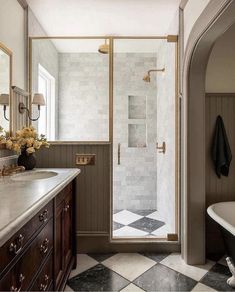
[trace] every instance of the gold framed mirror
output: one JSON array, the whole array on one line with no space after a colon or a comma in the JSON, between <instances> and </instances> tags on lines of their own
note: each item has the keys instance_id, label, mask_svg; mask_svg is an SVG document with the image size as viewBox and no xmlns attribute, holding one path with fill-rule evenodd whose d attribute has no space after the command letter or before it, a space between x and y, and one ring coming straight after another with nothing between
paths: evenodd
<instances>
[{"instance_id":1,"label":"gold framed mirror","mask_svg":"<svg viewBox=\"0 0 235 292\"><path fill-rule=\"evenodd\" d=\"M4 44L0 43L0 126L7 132L12 132L12 106L11 108L12 102L12 54L11 50L7 48Z\"/></svg>"}]
</instances>

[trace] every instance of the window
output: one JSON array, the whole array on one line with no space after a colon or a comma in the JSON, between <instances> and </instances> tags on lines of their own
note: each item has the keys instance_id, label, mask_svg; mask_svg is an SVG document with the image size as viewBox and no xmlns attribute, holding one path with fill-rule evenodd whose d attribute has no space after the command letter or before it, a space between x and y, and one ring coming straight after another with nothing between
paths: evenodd
<instances>
[{"instance_id":1,"label":"window","mask_svg":"<svg viewBox=\"0 0 235 292\"><path fill-rule=\"evenodd\" d=\"M45 99L46 105L41 107L41 115L37 126L39 135L42 134L46 135L47 139L51 141L56 139L55 138L55 79L43 66L39 64L38 67L38 91L43 94Z\"/></svg>"}]
</instances>

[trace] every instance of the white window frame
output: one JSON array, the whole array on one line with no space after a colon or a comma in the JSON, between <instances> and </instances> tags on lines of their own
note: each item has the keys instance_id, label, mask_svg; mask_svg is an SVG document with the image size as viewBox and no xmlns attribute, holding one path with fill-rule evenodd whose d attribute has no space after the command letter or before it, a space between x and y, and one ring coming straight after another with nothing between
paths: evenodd
<instances>
[{"instance_id":1,"label":"white window frame","mask_svg":"<svg viewBox=\"0 0 235 292\"><path fill-rule=\"evenodd\" d=\"M46 96L44 96L46 104L46 132L45 134L48 140L53 141L55 140L55 132L56 128L55 123L55 105L56 107L55 100L55 78L40 64L38 64L38 82L40 77L46 81ZM39 124L40 122L40 118L38 122Z\"/></svg>"}]
</instances>

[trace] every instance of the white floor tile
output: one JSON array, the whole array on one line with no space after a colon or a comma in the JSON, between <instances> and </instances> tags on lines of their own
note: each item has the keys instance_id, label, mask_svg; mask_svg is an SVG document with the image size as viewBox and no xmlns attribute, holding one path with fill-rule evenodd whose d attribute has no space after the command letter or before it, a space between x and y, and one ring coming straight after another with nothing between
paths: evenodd
<instances>
[{"instance_id":1,"label":"white floor tile","mask_svg":"<svg viewBox=\"0 0 235 292\"><path fill-rule=\"evenodd\" d=\"M114 231L113 233L113 237L136 237L149 235L147 234L149 233L141 230L139 230L129 226L125 226L121 228Z\"/></svg>"},{"instance_id":2,"label":"white floor tile","mask_svg":"<svg viewBox=\"0 0 235 292\"><path fill-rule=\"evenodd\" d=\"M195 265L197 266L188 265L185 263L180 254L173 253L161 261L161 264L163 264L168 267L185 275L197 281L199 281L208 271L215 263L216 262L210 261L206 261L208 262L204 265Z\"/></svg>"},{"instance_id":3,"label":"white floor tile","mask_svg":"<svg viewBox=\"0 0 235 292\"><path fill-rule=\"evenodd\" d=\"M137 286L132 283L130 284L126 287L123 289L119 291L121 292L141 292L145 291L143 290Z\"/></svg>"},{"instance_id":4,"label":"white floor tile","mask_svg":"<svg viewBox=\"0 0 235 292\"><path fill-rule=\"evenodd\" d=\"M73 291L75 290L71 289L67 284L64 291L69 292Z\"/></svg>"},{"instance_id":5,"label":"white floor tile","mask_svg":"<svg viewBox=\"0 0 235 292\"><path fill-rule=\"evenodd\" d=\"M146 216L148 218L162 221L162 220L161 216L160 216L158 211L156 211Z\"/></svg>"},{"instance_id":6,"label":"white floor tile","mask_svg":"<svg viewBox=\"0 0 235 292\"><path fill-rule=\"evenodd\" d=\"M113 215L113 220L116 222L126 225L128 225L137 220L142 218L143 216L138 215L126 210L122 210L122 211L117 213Z\"/></svg>"},{"instance_id":7,"label":"white floor tile","mask_svg":"<svg viewBox=\"0 0 235 292\"><path fill-rule=\"evenodd\" d=\"M81 273L90 268L98 264L98 262L86 254L77 254L77 265L76 269L72 270L70 274L69 278L71 278L75 276L80 273Z\"/></svg>"},{"instance_id":8,"label":"white floor tile","mask_svg":"<svg viewBox=\"0 0 235 292\"><path fill-rule=\"evenodd\" d=\"M102 264L114 271L125 278L131 281L132 281L156 264L156 262L148 258L136 253L119 253L115 255L102 262Z\"/></svg>"},{"instance_id":9,"label":"white floor tile","mask_svg":"<svg viewBox=\"0 0 235 292\"><path fill-rule=\"evenodd\" d=\"M205 285L201 283L198 283L193 289L192 291L202 291L200 292L209 291L207 292L212 291L210 292L215 291L217 291L212 288Z\"/></svg>"},{"instance_id":10,"label":"white floor tile","mask_svg":"<svg viewBox=\"0 0 235 292\"><path fill-rule=\"evenodd\" d=\"M152 234L154 234L156 236L163 237L167 237L167 233L173 233L173 231L170 227L169 225L163 225L163 226L152 232Z\"/></svg>"}]
</instances>

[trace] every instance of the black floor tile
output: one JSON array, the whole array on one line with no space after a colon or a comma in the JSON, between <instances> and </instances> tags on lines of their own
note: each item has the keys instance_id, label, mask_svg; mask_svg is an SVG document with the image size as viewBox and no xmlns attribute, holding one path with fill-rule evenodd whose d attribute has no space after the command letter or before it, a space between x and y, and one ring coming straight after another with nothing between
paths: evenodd
<instances>
[{"instance_id":1,"label":"black floor tile","mask_svg":"<svg viewBox=\"0 0 235 292\"><path fill-rule=\"evenodd\" d=\"M122 224L117 222L113 221L113 230L116 230L121 228L125 226L125 225Z\"/></svg>"},{"instance_id":2,"label":"black floor tile","mask_svg":"<svg viewBox=\"0 0 235 292\"><path fill-rule=\"evenodd\" d=\"M138 215L145 216L149 215L155 212L157 210L151 209L153 210L139 210L129 209L127 210Z\"/></svg>"},{"instance_id":3,"label":"black floor tile","mask_svg":"<svg viewBox=\"0 0 235 292\"><path fill-rule=\"evenodd\" d=\"M169 255L171 254L169 253L153 253L145 252L141 252L140 254L149 258L157 262L160 262Z\"/></svg>"},{"instance_id":4,"label":"black floor tile","mask_svg":"<svg viewBox=\"0 0 235 292\"><path fill-rule=\"evenodd\" d=\"M215 289L215 290L222 291L234 291L235 289L231 288L227 283L227 279L232 276L231 275L231 274L228 267L225 266L217 263L217 264L213 266L211 270L204 276L200 282Z\"/></svg>"},{"instance_id":5,"label":"black floor tile","mask_svg":"<svg viewBox=\"0 0 235 292\"><path fill-rule=\"evenodd\" d=\"M122 289L128 285L130 281L128 281L119 275L100 264L99 264L94 267L72 278L68 281L68 285L75 291L118 291Z\"/></svg>"},{"instance_id":6,"label":"black floor tile","mask_svg":"<svg viewBox=\"0 0 235 292\"><path fill-rule=\"evenodd\" d=\"M101 262L116 254L117 253L88 253L88 256L92 257L94 259L99 262Z\"/></svg>"},{"instance_id":7,"label":"black floor tile","mask_svg":"<svg viewBox=\"0 0 235 292\"><path fill-rule=\"evenodd\" d=\"M157 264L154 266L142 275L135 280L134 283L135 284L146 291L191 291L197 283L198 282L173 270L165 266L160 264Z\"/></svg>"},{"instance_id":8,"label":"black floor tile","mask_svg":"<svg viewBox=\"0 0 235 292\"><path fill-rule=\"evenodd\" d=\"M129 225L129 226L145 231L150 233L159 228L166 224L165 223L161 221L148 218L144 217L130 224Z\"/></svg>"},{"instance_id":9,"label":"black floor tile","mask_svg":"<svg viewBox=\"0 0 235 292\"><path fill-rule=\"evenodd\" d=\"M210 254L212 253L208 254L207 255L207 259L217 262L218 261L224 256L224 253L216 253Z\"/></svg>"}]
</instances>

